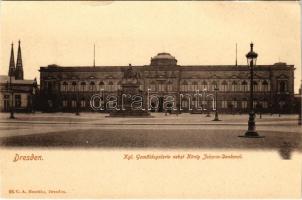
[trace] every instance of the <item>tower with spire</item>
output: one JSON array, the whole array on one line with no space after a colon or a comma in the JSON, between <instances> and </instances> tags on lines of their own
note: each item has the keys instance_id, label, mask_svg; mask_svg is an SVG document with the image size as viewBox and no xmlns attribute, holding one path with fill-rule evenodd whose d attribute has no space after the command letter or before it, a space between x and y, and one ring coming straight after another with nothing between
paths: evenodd
<instances>
[{"instance_id":1,"label":"tower with spire","mask_svg":"<svg viewBox=\"0 0 302 200\"><path fill-rule=\"evenodd\" d=\"M18 48L17 59L16 64L15 75L15 79L18 80L24 80L24 75L23 68L22 57L21 52L20 39L18 42Z\"/></svg>"},{"instance_id":2,"label":"tower with spire","mask_svg":"<svg viewBox=\"0 0 302 200\"><path fill-rule=\"evenodd\" d=\"M13 42L11 45L11 52L9 66L8 76L15 76L15 66L14 53Z\"/></svg>"}]
</instances>

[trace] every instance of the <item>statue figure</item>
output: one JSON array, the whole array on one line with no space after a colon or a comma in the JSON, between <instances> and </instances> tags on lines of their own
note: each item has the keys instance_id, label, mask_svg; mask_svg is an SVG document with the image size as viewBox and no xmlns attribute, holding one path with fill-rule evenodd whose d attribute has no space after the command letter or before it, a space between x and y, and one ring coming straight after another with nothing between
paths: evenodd
<instances>
[{"instance_id":1,"label":"statue figure","mask_svg":"<svg viewBox=\"0 0 302 200\"><path fill-rule=\"evenodd\" d=\"M126 83L138 83L138 79L140 78L140 74L138 72L134 71L131 65L129 65L128 69L124 71L124 75L123 79L126 80Z\"/></svg>"}]
</instances>

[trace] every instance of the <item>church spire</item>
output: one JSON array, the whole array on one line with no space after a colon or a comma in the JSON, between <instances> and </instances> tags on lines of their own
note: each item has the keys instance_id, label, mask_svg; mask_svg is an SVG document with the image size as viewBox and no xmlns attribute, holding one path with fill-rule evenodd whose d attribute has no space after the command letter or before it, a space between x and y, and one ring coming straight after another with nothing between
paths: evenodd
<instances>
[{"instance_id":1,"label":"church spire","mask_svg":"<svg viewBox=\"0 0 302 200\"><path fill-rule=\"evenodd\" d=\"M18 47L17 59L16 68L15 74L16 80L22 80L24 79L23 74L24 74L23 70L22 57L21 52L20 39L18 43L19 44Z\"/></svg>"},{"instance_id":2,"label":"church spire","mask_svg":"<svg viewBox=\"0 0 302 200\"><path fill-rule=\"evenodd\" d=\"M10 76L14 76L15 70L15 64L14 55L13 42L11 45L11 52L10 59L9 68L8 75Z\"/></svg>"}]
</instances>

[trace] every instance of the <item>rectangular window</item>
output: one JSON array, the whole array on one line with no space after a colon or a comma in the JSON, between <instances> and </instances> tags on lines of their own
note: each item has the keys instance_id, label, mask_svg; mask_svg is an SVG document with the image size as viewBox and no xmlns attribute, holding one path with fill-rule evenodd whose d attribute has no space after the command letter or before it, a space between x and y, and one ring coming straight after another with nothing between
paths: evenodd
<instances>
[{"instance_id":1,"label":"rectangular window","mask_svg":"<svg viewBox=\"0 0 302 200\"><path fill-rule=\"evenodd\" d=\"M222 101L222 108L227 108L227 101Z\"/></svg>"},{"instance_id":2,"label":"rectangular window","mask_svg":"<svg viewBox=\"0 0 302 200\"><path fill-rule=\"evenodd\" d=\"M247 101L242 101L242 108L246 109L247 107Z\"/></svg>"},{"instance_id":3,"label":"rectangular window","mask_svg":"<svg viewBox=\"0 0 302 200\"><path fill-rule=\"evenodd\" d=\"M243 92L247 92L248 90L248 85L242 85L242 90Z\"/></svg>"},{"instance_id":4,"label":"rectangular window","mask_svg":"<svg viewBox=\"0 0 302 200\"><path fill-rule=\"evenodd\" d=\"M253 108L255 109L257 105L257 101L254 100L253 103Z\"/></svg>"},{"instance_id":5,"label":"rectangular window","mask_svg":"<svg viewBox=\"0 0 302 200\"><path fill-rule=\"evenodd\" d=\"M15 106L16 108L20 108L21 106L21 95L15 95Z\"/></svg>"},{"instance_id":6,"label":"rectangular window","mask_svg":"<svg viewBox=\"0 0 302 200\"><path fill-rule=\"evenodd\" d=\"M228 91L228 85L227 84L223 84L222 87L222 91L224 92Z\"/></svg>"},{"instance_id":7,"label":"rectangular window","mask_svg":"<svg viewBox=\"0 0 302 200\"><path fill-rule=\"evenodd\" d=\"M4 111L8 111L10 107L10 95L4 95Z\"/></svg>"},{"instance_id":8,"label":"rectangular window","mask_svg":"<svg viewBox=\"0 0 302 200\"><path fill-rule=\"evenodd\" d=\"M90 84L89 87L90 92L91 91L95 91L96 90L96 86L94 84ZM108 91L111 91L111 87L110 90Z\"/></svg>"},{"instance_id":9,"label":"rectangular window","mask_svg":"<svg viewBox=\"0 0 302 200\"><path fill-rule=\"evenodd\" d=\"M151 91L156 91L156 85L155 84L151 84L150 87Z\"/></svg>"},{"instance_id":10,"label":"rectangular window","mask_svg":"<svg viewBox=\"0 0 302 200\"><path fill-rule=\"evenodd\" d=\"M237 105L237 101L232 101L233 108L237 108L238 104Z\"/></svg>"},{"instance_id":11,"label":"rectangular window","mask_svg":"<svg viewBox=\"0 0 302 200\"><path fill-rule=\"evenodd\" d=\"M165 91L165 84L159 84L159 90L160 92Z\"/></svg>"},{"instance_id":12,"label":"rectangular window","mask_svg":"<svg viewBox=\"0 0 302 200\"><path fill-rule=\"evenodd\" d=\"M81 100L81 106L82 108L85 107L86 103L85 100Z\"/></svg>"},{"instance_id":13,"label":"rectangular window","mask_svg":"<svg viewBox=\"0 0 302 200\"><path fill-rule=\"evenodd\" d=\"M75 108L76 106L76 101L74 100L72 100L72 107Z\"/></svg>"},{"instance_id":14,"label":"rectangular window","mask_svg":"<svg viewBox=\"0 0 302 200\"><path fill-rule=\"evenodd\" d=\"M182 101L182 108L187 108L188 106L188 102L186 101Z\"/></svg>"},{"instance_id":15,"label":"rectangular window","mask_svg":"<svg viewBox=\"0 0 302 200\"><path fill-rule=\"evenodd\" d=\"M52 100L48 100L47 103L48 101L48 107L51 108L53 107L53 103Z\"/></svg>"},{"instance_id":16,"label":"rectangular window","mask_svg":"<svg viewBox=\"0 0 302 200\"><path fill-rule=\"evenodd\" d=\"M238 91L237 90L237 85L236 84L232 84L231 86L231 90L234 92Z\"/></svg>"},{"instance_id":17,"label":"rectangular window","mask_svg":"<svg viewBox=\"0 0 302 200\"><path fill-rule=\"evenodd\" d=\"M181 91L185 91L184 92L188 91L188 85L184 84L186 85L181 85Z\"/></svg>"},{"instance_id":18,"label":"rectangular window","mask_svg":"<svg viewBox=\"0 0 302 200\"><path fill-rule=\"evenodd\" d=\"M65 107L67 107L67 100L63 100L62 102L62 106Z\"/></svg>"}]
</instances>

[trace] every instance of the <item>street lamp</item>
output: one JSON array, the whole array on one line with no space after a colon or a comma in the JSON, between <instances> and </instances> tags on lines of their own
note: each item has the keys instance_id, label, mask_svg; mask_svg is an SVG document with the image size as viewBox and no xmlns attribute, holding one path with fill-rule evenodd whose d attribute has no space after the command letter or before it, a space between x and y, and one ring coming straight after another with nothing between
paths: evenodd
<instances>
[{"instance_id":1,"label":"street lamp","mask_svg":"<svg viewBox=\"0 0 302 200\"><path fill-rule=\"evenodd\" d=\"M257 53L253 51L253 43L251 43L250 46L250 52L246 54L247 61L248 65L250 68L250 88L249 111L248 130L246 131L244 136L240 136L242 137L253 138L257 138L262 137L256 132L255 115L255 114L253 106L253 86L254 80L253 82L254 69L254 65L256 65L256 62L258 54Z\"/></svg>"},{"instance_id":2,"label":"street lamp","mask_svg":"<svg viewBox=\"0 0 302 200\"><path fill-rule=\"evenodd\" d=\"M206 111L206 117L210 117L210 114L208 108L206 96L207 89L205 88L203 91L203 105L202 103L203 107L202 105L203 109L204 110Z\"/></svg>"},{"instance_id":3,"label":"street lamp","mask_svg":"<svg viewBox=\"0 0 302 200\"><path fill-rule=\"evenodd\" d=\"M218 95L216 94L218 94L218 90L219 90L217 86L217 84L215 88L214 87L215 95L215 118L211 121L222 121L220 120L219 120L218 115L217 100Z\"/></svg>"},{"instance_id":4,"label":"street lamp","mask_svg":"<svg viewBox=\"0 0 302 200\"><path fill-rule=\"evenodd\" d=\"M10 91L11 95L9 96L11 96L10 111L10 117L8 118L12 119L15 119L14 114L14 102L13 97L14 99L14 94L12 84L12 77L13 76L9 75L10 85L9 83L10 87Z\"/></svg>"}]
</instances>

